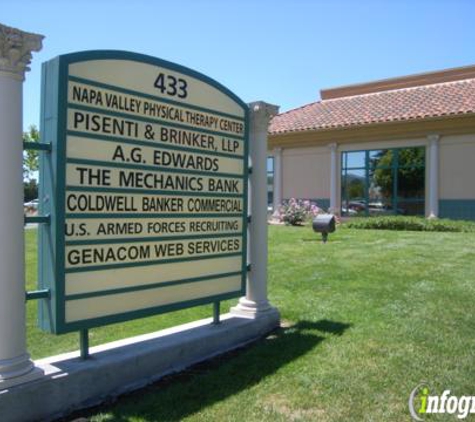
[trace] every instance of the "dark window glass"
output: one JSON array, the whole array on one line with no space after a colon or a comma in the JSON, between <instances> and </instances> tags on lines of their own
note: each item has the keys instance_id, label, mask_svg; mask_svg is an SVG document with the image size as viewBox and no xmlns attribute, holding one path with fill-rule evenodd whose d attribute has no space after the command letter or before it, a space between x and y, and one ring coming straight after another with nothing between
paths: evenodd
<instances>
[{"instance_id":1,"label":"dark window glass","mask_svg":"<svg viewBox=\"0 0 475 422\"><path fill-rule=\"evenodd\" d=\"M418 200L420 201L408 199L398 199L397 206L397 214L402 215L415 215L424 216L425 212L425 204L424 200Z\"/></svg>"},{"instance_id":2,"label":"dark window glass","mask_svg":"<svg viewBox=\"0 0 475 422\"><path fill-rule=\"evenodd\" d=\"M342 153L342 215L370 215L393 214L424 215L425 201L425 147L420 147L410 148L373 150Z\"/></svg>"},{"instance_id":3,"label":"dark window glass","mask_svg":"<svg viewBox=\"0 0 475 422\"><path fill-rule=\"evenodd\" d=\"M370 215L387 214L392 213L393 209L394 175L392 167L382 167L370 171L369 178L368 201L368 211Z\"/></svg>"},{"instance_id":4,"label":"dark window glass","mask_svg":"<svg viewBox=\"0 0 475 422\"><path fill-rule=\"evenodd\" d=\"M345 171L342 181L342 215L354 215L364 213L366 209L366 171L363 169L353 169Z\"/></svg>"},{"instance_id":5,"label":"dark window glass","mask_svg":"<svg viewBox=\"0 0 475 422\"><path fill-rule=\"evenodd\" d=\"M274 168L274 157L267 157L267 186L268 202L268 206L273 206L273 190Z\"/></svg>"}]
</instances>

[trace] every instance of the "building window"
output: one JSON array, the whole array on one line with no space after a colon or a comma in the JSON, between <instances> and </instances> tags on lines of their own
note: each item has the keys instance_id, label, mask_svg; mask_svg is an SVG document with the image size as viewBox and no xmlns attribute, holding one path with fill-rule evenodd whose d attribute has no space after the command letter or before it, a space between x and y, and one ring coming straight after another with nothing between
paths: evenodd
<instances>
[{"instance_id":1,"label":"building window","mask_svg":"<svg viewBox=\"0 0 475 422\"><path fill-rule=\"evenodd\" d=\"M273 207L273 200L274 178L274 157L270 156L268 157L267 158L267 181L268 203L268 207Z\"/></svg>"},{"instance_id":2,"label":"building window","mask_svg":"<svg viewBox=\"0 0 475 422\"><path fill-rule=\"evenodd\" d=\"M341 182L342 190L341 211L342 215L350 216L363 215L361 216L388 214L424 215L425 207L425 147L419 147L407 148L342 152L342 177Z\"/></svg>"}]
</instances>

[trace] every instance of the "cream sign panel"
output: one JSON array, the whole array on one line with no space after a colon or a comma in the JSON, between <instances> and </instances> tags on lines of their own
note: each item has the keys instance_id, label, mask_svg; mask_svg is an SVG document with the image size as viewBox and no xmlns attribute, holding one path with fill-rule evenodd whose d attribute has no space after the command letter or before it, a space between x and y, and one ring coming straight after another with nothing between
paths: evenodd
<instances>
[{"instance_id":1,"label":"cream sign panel","mask_svg":"<svg viewBox=\"0 0 475 422\"><path fill-rule=\"evenodd\" d=\"M196 305L215 302L244 294L246 271L247 241L248 139L247 106L236 96L217 82L192 70L156 58L124 52L94 51L61 56L43 65L42 134L52 142L52 154L41 161L43 213L51 215L51 225L41 229L40 244L43 251L40 266L40 287L51 289L51 300L40 307L40 326L45 330L60 333L112 323Z\"/></svg>"}]
</instances>

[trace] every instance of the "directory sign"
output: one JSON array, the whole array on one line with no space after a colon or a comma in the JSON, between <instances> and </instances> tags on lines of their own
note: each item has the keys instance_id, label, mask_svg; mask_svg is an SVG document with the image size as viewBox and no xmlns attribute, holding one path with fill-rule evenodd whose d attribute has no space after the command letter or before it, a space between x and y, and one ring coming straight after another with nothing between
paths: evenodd
<instances>
[{"instance_id":1,"label":"directory sign","mask_svg":"<svg viewBox=\"0 0 475 422\"><path fill-rule=\"evenodd\" d=\"M41 160L41 214L51 216L51 224L40 229L40 287L51 289L51 298L40 306L40 327L52 332L62 333L169 311L244 295L246 268L248 145L247 105L220 84L192 70L152 57L118 51L92 51L59 56L43 65L42 98L42 140L52 142L52 153Z\"/></svg>"}]
</instances>

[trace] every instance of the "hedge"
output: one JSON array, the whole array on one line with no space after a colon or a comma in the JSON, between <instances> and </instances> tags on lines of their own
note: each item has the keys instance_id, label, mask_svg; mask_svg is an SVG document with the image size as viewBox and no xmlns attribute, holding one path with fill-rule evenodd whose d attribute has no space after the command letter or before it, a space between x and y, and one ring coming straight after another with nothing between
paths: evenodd
<instances>
[{"instance_id":1,"label":"hedge","mask_svg":"<svg viewBox=\"0 0 475 422\"><path fill-rule=\"evenodd\" d=\"M456 221L448 219L428 219L420 217L394 216L384 216L380 217L357 217L347 221L343 225L343 227L358 229L394 230L407 231L420 231L443 232L475 232L475 222L463 221Z\"/></svg>"}]
</instances>

